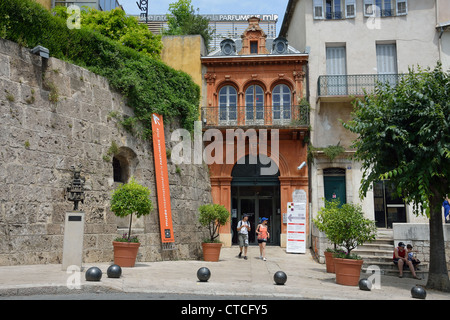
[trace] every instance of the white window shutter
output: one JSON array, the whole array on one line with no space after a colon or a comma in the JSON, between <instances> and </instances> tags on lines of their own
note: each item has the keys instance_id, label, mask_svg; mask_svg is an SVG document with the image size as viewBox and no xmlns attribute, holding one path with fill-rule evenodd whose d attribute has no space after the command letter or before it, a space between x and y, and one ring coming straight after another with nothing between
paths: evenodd
<instances>
[{"instance_id":1,"label":"white window shutter","mask_svg":"<svg viewBox=\"0 0 450 320\"><path fill-rule=\"evenodd\" d=\"M364 9L364 16L369 17L371 17L375 15L375 5L374 0L364 0L364 6L363 11Z\"/></svg>"},{"instance_id":2,"label":"white window shutter","mask_svg":"<svg viewBox=\"0 0 450 320\"><path fill-rule=\"evenodd\" d=\"M346 18L355 18L356 14L356 0L346 0L345 3L345 10Z\"/></svg>"},{"instance_id":3,"label":"white window shutter","mask_svg":"<svg viewBox=\"0 0 450 320\"><path fill-rule=\"evenodd\" d=\"M407 0L396 0L396 9L397 15L407 15Z\"/></svg>"},{"instance_id":4,"label":"white window shutter","mask_svg":"<svg viewBox=\"0 0 450 320\"><path fill-rule=\"evenodd\" d=\"M324 19L324 5L323 0L314 0L313 3L313 15L314 19Z\"/></svg>"}]
</instances>

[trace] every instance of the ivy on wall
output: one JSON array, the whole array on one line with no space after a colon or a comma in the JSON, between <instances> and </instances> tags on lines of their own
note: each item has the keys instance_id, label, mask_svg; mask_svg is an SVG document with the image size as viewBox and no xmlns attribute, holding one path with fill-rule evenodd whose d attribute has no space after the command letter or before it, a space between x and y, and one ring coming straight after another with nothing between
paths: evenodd
<instances>
[{"instance_id":1,"label":"ivy on wall","mask_svg":"<svg viewBox=\"0 0 450 320\"><path fill-rule=\"evenodd\" d=\"M155 112L161 114L167 119L179 118L183 127L189 130L193 130L194 121L198 119L198 109L200 98L200 89L186 73L177 71L145 53L139 52L86 27L81 23L81 29L68 29L65 19L53 15L40 5L30 0L0 0L0 37L16 42L23 46L30 48L40 45L49 49L51 56L83 67L108 79L111 86L127 98L128 105L134 109L135 116L123 120L124 127L132 131L139 131L142 137L147 138L151 135L151 114Z\"/></svg>"}]
</instances>

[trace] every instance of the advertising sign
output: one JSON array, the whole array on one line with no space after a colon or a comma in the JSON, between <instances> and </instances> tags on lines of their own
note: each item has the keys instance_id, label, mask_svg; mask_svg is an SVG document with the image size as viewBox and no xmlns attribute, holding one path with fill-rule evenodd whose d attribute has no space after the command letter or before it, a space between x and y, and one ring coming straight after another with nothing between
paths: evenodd
<instances>
[{"instance_id":1,"label":"advertising sign","mask_svg":"<svg viewBox=\"0 0 450 320\"><path fill-rule=\"evenodd\" d=\"M306 253L306 202L288 202L287 205L287 243L286 252L291 253Z\"/></svg>"},{"instance_id":2,"label":"advertising sign","mask_svg":"<svg viewBox=\"0 0 450 320\"><path fill-rule=\"evenodd\" d=\"M163 122L163 116L156 114L152 114L152 131L156 181L158 206L160 222L161 239L163 244L163 249L169 249L174 242L173 227L172 222L169 183L168 178L168 172L166 151L165 142Z\"/></svg>"}]
</instances>

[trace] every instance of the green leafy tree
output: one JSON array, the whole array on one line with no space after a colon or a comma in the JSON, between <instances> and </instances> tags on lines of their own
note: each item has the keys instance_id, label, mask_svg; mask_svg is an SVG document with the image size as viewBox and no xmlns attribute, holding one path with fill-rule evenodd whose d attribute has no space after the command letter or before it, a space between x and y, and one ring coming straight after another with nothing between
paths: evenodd
<instances>
[{"instance_id":1,"label":"green leafy tree","mask_svg":"<svg viewBox=\"0 0 450 320\"><path fill-rule=\"evenodd\" d=\"M355 158L362 162L363 176L360 193L363 198L374 182L388 178L396 186L398 195L414 205L414 213L425 214L429 218L430 234L430 260L427 287L444 291L450 291L450 285L446 263L441 208L444 196L450 192L450 76L442 70L440 63L432 70L418 68L417 73L412 69L400 79L396 86L379 84L373 94L365 94L364 99L356 101L352 120L343 126L358 135L358 139L353 143L356 150Z\"/></svg>"},{"instance_id":2,"label":"green leafy tree","mask_svg":"<svg viewBox=\"0 0 450 320\"><path fill-rule=\"evenodd\" d=\"M205 18L198 14L196 14L190 0L178 0L178 1L169 5L170 14L167 14L168 24L168 29L163 31L163 35L201 35L203 38L207 49L212 37L212 32L209 27L209 19Z\"/></svg>"},{"instance_id":3,"label":"green leafy tree","mask_svg":"<svg viewBox=\"0 0 450 320\"><path fill-rule=\"evenodd\" d=\"M141 24L136 17L126 15L122 9L118 8L108 11L101 11L91 8L84 8L85 10L81 10L81 25L92 30L96 31L105 36L137 51L147 54L151 57L159 60L162 47L161 35L154 35L145 24ZM66 6L56 6L53 10L54 14L65 19L69 17Z\"/></svg>"},{"instance_id":4,"label":"green leafy tree","mask_svg":"<svg viewBox=\"0 0 450 320\"><path fill-rule=\"evenodd\" d=\"M131 233L132 217L134 213L138 218L142 216L150 214L150 213L153 208L153 204L149 197L150 195L150 190L135 181L133 176L128 183L121 185L116 189L113 192L110 204L111 206L111 210L117 217L123 217L130 216L128 239L130 241Z\"/></svg>"},{"instance_id":5,"label":"green leafy tree","mask_svg":"<svg viewBox=\"0 0 450 320\"><path fill-rule=\"evenodd\" d=\"M206 238L204 242L217 242L217 238L219 235L219 228L227 223L230 215L227 209L223 205L213 204L207 204L199 207L199 221L202 226L208 227L209 232L210 236L208 240Z\"/></svg>"}]
</instances>

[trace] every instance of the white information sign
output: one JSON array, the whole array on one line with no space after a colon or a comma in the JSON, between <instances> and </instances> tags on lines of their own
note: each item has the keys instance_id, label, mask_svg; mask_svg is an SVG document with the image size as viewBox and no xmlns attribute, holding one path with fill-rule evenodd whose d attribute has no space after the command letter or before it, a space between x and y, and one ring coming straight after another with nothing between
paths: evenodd
<instances>
[{"instance_id":1,"label":"white information sign","mask_svg":"<svg viewBox=\"0 0 450 320\"><path fill-rule=\"evenodd\" d=\"M304 202L287 202L287 242L286 251L289 253L306 253L306 201Z\"/></svg>"}]
</instances>

